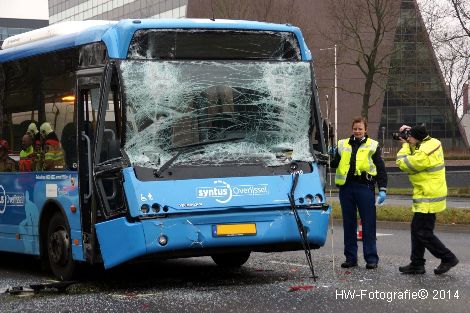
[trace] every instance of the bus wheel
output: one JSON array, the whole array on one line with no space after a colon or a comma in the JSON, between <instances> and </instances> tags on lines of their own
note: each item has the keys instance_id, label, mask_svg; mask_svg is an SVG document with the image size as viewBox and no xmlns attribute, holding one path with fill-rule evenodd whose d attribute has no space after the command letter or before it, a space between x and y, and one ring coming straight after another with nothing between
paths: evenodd
<instances>
[{"instance_id":1,"label":"bus wheel","mask_svg":"<svg viewBox=\"0 0 470 313\"><path fill-rule=\"evenodd\" d=\"M47 249L50 268L56 277L63 281L72 279L74 275L76 265L72 258L71 247L71 241L69 231L68 231L64 217L60 213L56 213L51 219L49 223L47 237Z\"/></svg>"},{"instance_id":2,"label":"bus wheel","mask_svg":"<svg viewBox=\"0 0 470 313\"><path fill-rule=\"evenodd\" d=\"M223 267L238 267L242 265L249 259L251 253L252 252L249 251L245 252L231 253L211 255L211 257L216 264Z\"/></svg>"}]
</instances>

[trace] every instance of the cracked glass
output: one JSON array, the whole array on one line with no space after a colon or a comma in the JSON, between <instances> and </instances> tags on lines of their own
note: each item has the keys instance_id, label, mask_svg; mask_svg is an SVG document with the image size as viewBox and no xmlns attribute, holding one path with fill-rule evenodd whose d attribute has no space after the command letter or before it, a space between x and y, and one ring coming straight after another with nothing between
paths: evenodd
<instances>
[{"instance_id":1,"label":"cracked glass","mask_svg":"<svg viewBox=\"0 0 470 313\"><path fill-rule=\"evenodd\" d=\"M133 165L158 169L180 151L182 155L171 165L186 165L190 166L228 164L263 164L267 166L278 166L286 164L292 160L303 161L313 161L309 139L312 91L311 68L309 62L214 61L148 61L130 60L121 62L122 79L127 103L126 110L127 118L124 149ZM180 149L189 145L196 145L192 148ZM214 141L222 141L218 143L206 144Z\"/></svg>"}]
</instances>

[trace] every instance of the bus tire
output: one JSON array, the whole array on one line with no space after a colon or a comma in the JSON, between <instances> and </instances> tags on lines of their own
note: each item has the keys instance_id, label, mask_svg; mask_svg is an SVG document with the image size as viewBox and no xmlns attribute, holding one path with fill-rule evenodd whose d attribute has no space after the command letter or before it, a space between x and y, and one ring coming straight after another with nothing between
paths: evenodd
<instances>
[{"instance_id":1,"label":"bus tire","mask_svg":"<svg viewBox=\"0 0 470 313\"><path fill-rule=\"evenodd\" d=\"M63 281L67 280L71 280L74 276L76 269L76 265L72 257L72 245L69 228L62 214L60 213L55 213L49 221L46 244L47 244L47 256L49 261L49 265L52 272L57 278Z\"/></svg>"},{"instance_id":2,"label":"bus tire","mask_svg":"<svg viewBox=\"0 0 470 313\"><path fill-rule=\"evenodd\" d=\"M239 267L243 265L249 259L251 252L252 251L247 251L243 252L229 253L212 255L211 257L215 263L219 266L226 267Z\"/></svg>"}]
</instances>

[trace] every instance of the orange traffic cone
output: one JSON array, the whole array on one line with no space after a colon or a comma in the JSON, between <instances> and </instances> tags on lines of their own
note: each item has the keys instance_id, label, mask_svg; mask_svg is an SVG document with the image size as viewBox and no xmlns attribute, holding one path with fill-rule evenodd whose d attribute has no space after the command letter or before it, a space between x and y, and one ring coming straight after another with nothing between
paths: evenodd
<instances>
[{"instance_id":1,"label":"orange traffic cone","mask_svg":"<svg viewBox=\"0 0 470 313\"><path fill-rule=\"evenodd\" d=\"M362 221L360 218L358 221L357 236L357 240L362 241L363 237L362 226Z\"/></svg>"}]
</instances>

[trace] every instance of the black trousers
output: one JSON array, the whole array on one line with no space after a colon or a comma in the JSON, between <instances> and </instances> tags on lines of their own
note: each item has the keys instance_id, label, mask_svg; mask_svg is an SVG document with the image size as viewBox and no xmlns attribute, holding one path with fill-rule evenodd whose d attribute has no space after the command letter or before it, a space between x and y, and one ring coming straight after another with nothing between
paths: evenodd
<instances>
[{"instance_id":1,"label":"black trousers","mask_svg":"<svg viewBox=\"0 0 470 313\"><path fill-rule=\"evenodd\" d=\"M415 212L411 224L411 246L412 244L411 259L412 263L416 265L424 265L426 260L424 258L425 248L434 256L440 259L444 262L452 262L456 257L434 234L435 220L436 222L436 215L432 213L419 213Z\"/></svg>"}]
</instances>

